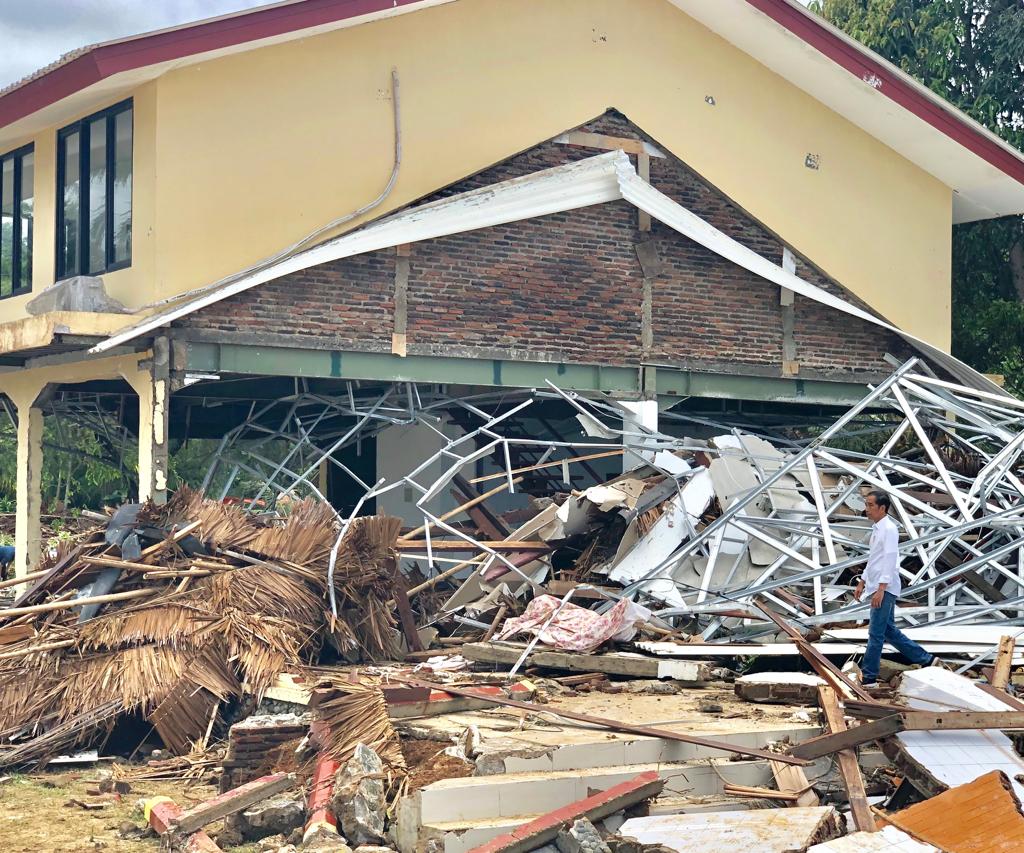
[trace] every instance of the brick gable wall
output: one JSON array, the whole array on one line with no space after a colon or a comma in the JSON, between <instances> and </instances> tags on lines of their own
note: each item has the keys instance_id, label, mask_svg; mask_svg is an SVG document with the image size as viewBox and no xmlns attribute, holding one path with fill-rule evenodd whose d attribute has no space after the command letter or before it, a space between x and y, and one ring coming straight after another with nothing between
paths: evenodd
<instances>
[{"instance_id":1,"label":"brick gable wall","mask_svg":"<svg viewBox=\"0 0 1024 853\"><path fill-rule=\"evenodd\" d=\"M408 352L622 365L640 362L643 275L634 249L637 241L655 239L663 268L653 283L653 362L686 367L747 370L776 375L781 372L783 331L778 289L655 221L651 233L639 232L637 211L624 201L418 243L411 247L408 287ZM267 333L294 336L297 343L390 352L394 305L395 250L384 250L294 273L203 309L176 325L215 331ZM907 346L896 336L797 296L794 335L802 375L831 375L842 378L885 372L884 352L906 355ZM651 158L651 184L733 238L776 263L781 263L783 243L675 158ZM429 201L591 156L599 151L546 142L422 200ZM581 129L620 137L641 138L641 133L622 116L611 112ZM857 305L857 300L804 259L797 258L797 275Z\"/></svg>"}]
</instances>

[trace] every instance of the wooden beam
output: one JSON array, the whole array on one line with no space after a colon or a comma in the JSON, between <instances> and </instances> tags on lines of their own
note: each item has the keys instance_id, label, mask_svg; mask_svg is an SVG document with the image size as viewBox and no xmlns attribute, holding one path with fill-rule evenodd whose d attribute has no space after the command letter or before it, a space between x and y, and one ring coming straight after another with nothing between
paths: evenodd
<instances>
[{"instance_id":1,"label":"wooden beam","mask_svg":"<svg viewBox=\"0 0 1024 853\"><path fill-rule=\"evenodd\" d=\"M279 773L262 777L221 794L186 811L170 820L169 831L176 834L189 835L209 824L245 809L295 785L296 777L292 774Z\"/></svg>"},{"instance_id":2,"label":"wooden beam","mask_svg":"<svg viewBox=\"0 0 1024 853\"><path fill-rule=\"evenodd\" d=\"M439 516L439 521L445 521L460 514L481 503L491 496L508 489L507 482L481 494L475 496L451 510ZM432 522L428 525L422 525L410 531L404 535L404 539L412 539L423 534L428 528L433 528L436 524ZM517 477L512 480L514 486L522 481L523 477Z\"/></svg>"},{"instance_id":3,"label":"wooden beam","mask_svg":"<svg viewBox=\"0 0 1024 853\"><path fill-rule=\"evenodd\" d=\"M843 749L838 754L838 762L841 777L845 786L855 827L858 831L875 832L877 828L868 803L862 775L855 752L851 749ZM844 716L839 704L835 690L828 686L823 685L818 687L820 703L832 734L840 734L846 730Z\"/></svg>"},{"instance_id":4,"label":"wooden beam","mask_svg":"<svg viewBox=\"0 0 1024 853\"><path fill-rule=\"evenodd\" d=\"M473 484L506 477L510 473L514 475L564 465L621 455L625 452L622 448L610 451L602 452L580 456L573 456L563 459L514 469L510 472L503 472L474 478L468 481Z\"/></svg>"},{"instance_id":5,"label":"wooden beam","mask_svg":"<svg viewBox=\"0 0 1024 853\"><path fill-rule=\"evenodd\" d=\"M831 733L803 741L793 746L790 753L806 759L814 759L846 750L851 750L863 744L893 735L905 729L905 721L902 715L895 714L883 718L863 723L851 729L844 727L837 731L833 726Z\"/></svg>"},{"instance_id":6,"label":"wooden beam","mask_svg":"<svg viewBox=\"0 0 1024 853\"><path fill-rule=\"evenodd\" d=\"M460 540L432 540L430 544L430 550L437 551L469 551L478 550L481 545L496 551L527 551L544 553L551 550L551 546L542 540L528 541L504 540L485 540L477 543ZM405 552L414 551L418 553L424 553L428 550L426 540L418 540L398 539L396 545L396 551Z\"/></svg>"},{"instance_id":7,"label":"wooden beam","mask_svg":"<svg viewBox=\"0 0 1024 853\"><path fill-rule=\"evenodd\" d=\"M985 712L961 711L940 712L920 711L907 711L863 723L855 728L802 741L791 748L791 753L807 759L814 759L906 731L1000 730L1007 731L1024 729L1024 711Z\"/></svg>"},{"instance_id":8,"label":"wooden beam","mask_svg":"<svg viewBox=\"0 0 1024 853\"><path fill-rule=\"evenodd\" d=\"M156 593L158 589L139 589L129 591L62 601L56 601L25 607L0 610L0 619L11 617L63 610L93 604L101 604L136 599L150 596Z\"/></svg>"}]
</instances>

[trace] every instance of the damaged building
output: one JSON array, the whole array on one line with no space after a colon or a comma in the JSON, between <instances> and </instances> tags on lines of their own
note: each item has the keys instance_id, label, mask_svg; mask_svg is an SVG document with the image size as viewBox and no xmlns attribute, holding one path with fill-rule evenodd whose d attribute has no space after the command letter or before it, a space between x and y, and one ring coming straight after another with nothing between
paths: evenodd
<instances>
[{"instance_id":1,"label":"damaged building","mask_svg":"<svg viewBox=\"0 0 1024 853\"><path fill-rule=\"evenodd\" d=\"M125 782L190 772L215 774L225 800L183 811L172 803L145 812L156 833L212 851L202 827L234 813L242 836L263 826L244 809L299 783L306 787L280 834L344 833L354 847L387 843L407 853L535 850L638 853L685 836L770 850L852 851L843 808L879 849L946 850L926 811L980 789L1019 819L1021 761L1008 734L1024 725L1007 673L1024 659L1005 638L1024 611L1020 402L949 354L952 225L1024 212L1024 156L792 0L295 0L81 49L0 93L0 186L5 222L0 279L0 401L17 431L16 579L17 597L0 617L0 767L37 766L138 714L175 758L123 772ZM872 488L893 496L908 591L900 622L935 655L951 655L965 672L996 665L981 687L960 673L920 670L879 699L835 662L863 650L867 605L848 598L869 551L862 494ZM41 524L45 423L86 427L124 478L128 501L63 550L46 549ZM462 768L415 784L410 741L448 745L421 761ZM172 456L196 442L207 449L201 472L187 484L172 469ZM591 691L631 696L629 720L596 715ZM720 685L759 712L731 726ZM897 795L886 820L869 810L867 791ZM278 746L299 764L265 775ZM495 717L494 705L520 713L518 729ZM780 662L743 675L739 659ZM217 758L198 756L220 737Z\"/></svg>"}]
</instances>

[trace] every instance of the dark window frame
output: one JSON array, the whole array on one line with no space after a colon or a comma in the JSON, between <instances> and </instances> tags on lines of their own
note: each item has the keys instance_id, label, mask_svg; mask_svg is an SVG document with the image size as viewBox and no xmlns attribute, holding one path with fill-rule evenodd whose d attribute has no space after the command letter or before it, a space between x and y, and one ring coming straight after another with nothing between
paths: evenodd
<instances>
[{"instance_id":1,"label":"dark window frame","mask_svg":"<svg viewBox=\"0 0 1024 853\"><path fill-rule=\"evenodd\" d=\"M12 198L14 221L12 229L12 248L11 269L12 291L7 295L0 294L0 299L6 299L26 294L32 291L32 250L34 234L34 226L29 227L29 246L28 281L23 283L21 279L22 266L21 261L21 209L24 198L23 191L23 158L27 155L34 155L34 145L30 143L0 155L0 200L3 193L3 164L10 160L14 160ZM36 170L33 162L33 184ZM34 185L32 191L32 198L35 199ZM31 222L34 222L34 210Z\"/></svg>"},{"instance_id":2,"label":"dark window frame","mask_svg":"<svg viewBox=\"0 0 1024 853\"><path fill-rule=\"evenodd\" d=\"M102 110L91 114L59 130L57 138L55 268L58 281L73 275L99 275L130 267L132 262L130 246L126 260L114 261L114 207L113 203L116 143L115 122L117 116L126 111L131 112L132 135L131 140L131 151L133 179L129 204L130 211L134 214L134 120L133 99L129 98ZM91 124L99 119L105 119L106 136L105 165L106 173L105 196L105 228L104 265L102 269L90 270L89 265L89 206L90 196L89 165ZM64 239L65 139L74 133L79 133L79 200L79 228L76 263L78 268L76 272L67 272L64 263L65 250Z\"/></svg>"}]
</instances>

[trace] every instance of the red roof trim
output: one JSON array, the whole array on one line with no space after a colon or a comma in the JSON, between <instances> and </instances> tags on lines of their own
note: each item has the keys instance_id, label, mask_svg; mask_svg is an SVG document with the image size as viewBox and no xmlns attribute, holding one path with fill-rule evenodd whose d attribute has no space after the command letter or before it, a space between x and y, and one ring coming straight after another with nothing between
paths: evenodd
<instances>
[{"instance_id":1,"label":"red roof trim","mask_svg":"<svg viewBox=\"0 0 1024 853\"><path fill-rule=\"evenodd\" d=\"M865 49L859 49L839 37L811 15L793 7L784 0L746 0L749 4L763 13L834 62L861 79L874 77L882 83L876 87L879 92L1012 178L1024 185L1024 161L994 140L989 138L952 111L945 110L884 64L878 61Z\"/></svg>"},{"instance_id":2,"label":"red roof trim","mask_svg":"<svg viewBox=\"0 0 1024 853\"><path fill-rule=\"evenodd\" d=\"M100 45L56 68L11 90L0 98L0 129L101 80L115 74L163 62L349 19L417 4L420 0L304 0L304 2L280 5Z\"/></svg>"}]
</instances>

